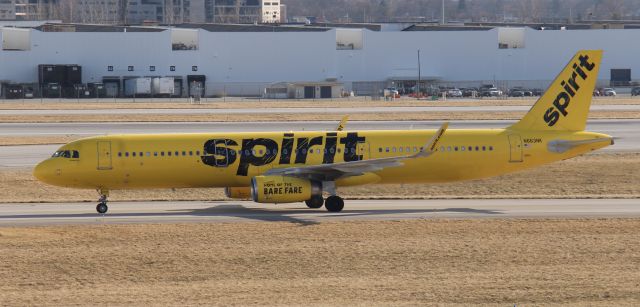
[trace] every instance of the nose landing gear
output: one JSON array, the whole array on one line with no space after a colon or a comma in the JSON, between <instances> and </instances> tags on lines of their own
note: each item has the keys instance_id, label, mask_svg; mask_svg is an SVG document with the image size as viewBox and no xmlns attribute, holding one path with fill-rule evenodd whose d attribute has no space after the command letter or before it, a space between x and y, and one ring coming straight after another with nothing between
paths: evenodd
<instances>
[{"instance_id":1,"label":"nose landing gear","mask_svg":"<svg viewBox=\"0 0 640 307\"><path fill-rule=\"evenodd\" d=\"M101 214L105 214L108 210L107 202L108 192L99 190L100 195L99 202L96 207L96 211Z\"/></svg>"}]
</instances>

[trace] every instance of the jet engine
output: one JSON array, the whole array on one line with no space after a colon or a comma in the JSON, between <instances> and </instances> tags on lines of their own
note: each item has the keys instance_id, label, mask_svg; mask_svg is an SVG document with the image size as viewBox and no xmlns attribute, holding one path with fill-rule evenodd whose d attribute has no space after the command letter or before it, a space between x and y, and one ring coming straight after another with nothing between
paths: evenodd
<instances>
[{"instance_id":1,"label":"jet engine","mask_svg":"<svg viewBox=\"0 0 640 307\"><path fill-rule=\"evenodd\" d=\"M226 197L233 199L245 199L243 200L251 199L251 188L249 187L227 187L224 189Z\"/></svg>"},{"instance_id":2,"label":"jet engine","mask_svg":"<svg viewBox=\"0 0 640 307\"><path fill-rule=\"evenodd\" d=\"M257 176L252 178L251 193L253 201L260 203L289 203L300 202L308 200L315 196L322 196L322 183L299 178L280 176Z\"/></svg>"}]
</instances>

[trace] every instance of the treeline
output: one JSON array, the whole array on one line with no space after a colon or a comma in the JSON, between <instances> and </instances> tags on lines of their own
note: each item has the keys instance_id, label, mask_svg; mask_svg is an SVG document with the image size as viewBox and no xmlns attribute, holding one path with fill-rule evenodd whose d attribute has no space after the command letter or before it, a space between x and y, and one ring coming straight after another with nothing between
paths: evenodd
<instances>
[{"instance_id":1,"label":"treeline","mask_svg":"<svg viewBox=\"0 0 640 307\"><path fill-rule=\"evenodd\" d=\"M445 0L445 19L451 21L482 22L559 22L599 20L619 20L640 19L640 1L636 0ZM442 0L282 0L286 4L289 18L296 16L307 16L316 17L318 21L335 22L360 22L437 21L441 20L442 10Z\"/></svg>"}]
</instances>

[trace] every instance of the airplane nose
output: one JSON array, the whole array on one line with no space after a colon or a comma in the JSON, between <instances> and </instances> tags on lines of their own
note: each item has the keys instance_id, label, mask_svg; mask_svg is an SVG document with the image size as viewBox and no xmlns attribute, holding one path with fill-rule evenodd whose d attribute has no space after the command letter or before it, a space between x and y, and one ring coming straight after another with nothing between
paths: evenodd
<instances>
[{"instance_id":1,"label":"airplane nose","mask_svg":"<svg viewBox=\"0 0 640 307\"><path fill-rule=\"evenodd\" d=\"M51 168L47 166L46 160L36 165L33 172L34 177L43 182L48 182L48 180L53 174Z\"/></svg>"}]
</instances>

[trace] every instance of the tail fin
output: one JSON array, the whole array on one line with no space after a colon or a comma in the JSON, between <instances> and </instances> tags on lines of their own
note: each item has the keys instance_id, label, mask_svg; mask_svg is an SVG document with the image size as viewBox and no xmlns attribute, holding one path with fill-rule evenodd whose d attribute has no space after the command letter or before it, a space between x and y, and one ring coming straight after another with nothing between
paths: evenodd
<instances>
[{"instance_id":1,"label":"tail fin","mask_svg":"<svg viewBox=\"0 0 640 307\"><path fill-rule=\"evenodd\" d=\"M593 93L595 88L602 56L602 50L580 50L575 55L522 120L508 128L510 129L521 130L556 131L583 131L585 127Z\"/></svg>"}]
</instances>

